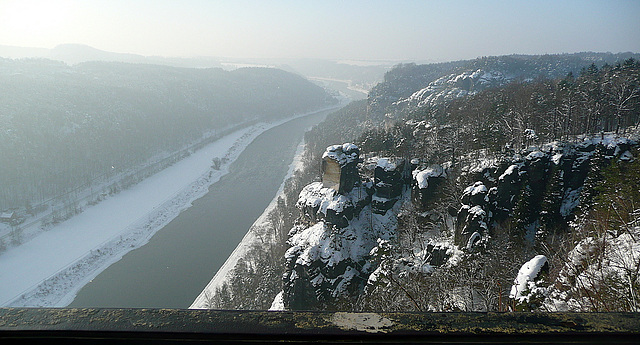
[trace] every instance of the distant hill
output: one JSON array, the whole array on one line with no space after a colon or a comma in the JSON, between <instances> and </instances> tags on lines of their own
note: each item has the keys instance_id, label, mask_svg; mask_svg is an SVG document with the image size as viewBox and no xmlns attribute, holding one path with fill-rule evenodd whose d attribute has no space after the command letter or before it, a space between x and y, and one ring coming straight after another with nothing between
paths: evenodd
<instances>
[{"instance_id":1,"label":"distant hill","mask_svg":"<svg viewBox=\"0 0 640 345\"><path fill-rule=\"evenodd\" d=\"M43 58L65 62L66 64L73 65L84 62L97 61L164 65L176 67L199 68L210 68L217 67L230 70L242 67L273 67L281 69L308 77L316 77L334 79L368 90L374 85L381 81L385 72L392 68L395 63L386 61L374 62L340 61L321 59L306 59L302 58L278 59L239 58L198 57L182 58L176 57L146 56L135 54L109 52L81 44L61 44L52 49L5 46L0 45L0 57L15 59L24 58Z\"/></svg>"},{"instance_id":2,"label":"distant hill","mask_svg":"<svg viewBox=\"0 0 640 345\"><path fill-rule=\"evenodd\" d=\"M593 64L599 68L606 64L611 65L631 58L640 59L640 53L605 53L583 52L585 53L545 55L514 55L487 57L470 60L418 65L414 64L402 64L385 74L384 81L372 89L370 94L371 106L377 115L404 111L408 108L414 109L430 105L432 106L461 97L475 94L486 89L504 85L517 80L533 80L537 78L554 78L563 77L570 73L578 75L581 69Z\"/></svg>"},{"instance_id":3,"label":"distant hill","mask_svg":"<svg viewBox=\"0 0 640 345\"><path fill-rule=\"evenodd\" d=\"M35 203L93 181L98 176L113 174L118 170L145 163L152 156L177 150L206 138L212 131L259 121L270 121L326 106L337 102L320 87L295 74L272 68L243 68L228 72L219 68L199 69L115 62L85 62L70 66L58 61L43 59L10 60L0 58L0 209L23 206L27 203ZM71 46L56 51L84 52L85 56L104 54L97 50Z\"/></svg>"},{"instance_id":4,"label":"distant hill","mask_svg":"<svg viewBox=\"0 0 640 345\"><path fill-rule=\"evenodd\" d=\"M183 58L152 56L146 56L134 54L109 52L81 44L62 44L51 49L8 46L0 45L0 57L15 59L28 58L42 58L66 62L65 63L71 65L83 62L95 61L118 62L165 65L177 67L198 68L202 68L223 67L219 59L210 57L194 58Z\"/></svg>"},{"instance_id":5,"label":"distant hill","mask_svg":"<svg viewBox=\"0 0 640 345\"><path fill-rule=\"evenodd\" d=\"M147 58L141 55L108 52L85 45L77 44L62 44L64 45L59 45L49 51L48 58L55 60L63 61L68 64L75 64L88 61L113 61L135 63L147 63L149 62Z\"/></svg>"}]
</instances>

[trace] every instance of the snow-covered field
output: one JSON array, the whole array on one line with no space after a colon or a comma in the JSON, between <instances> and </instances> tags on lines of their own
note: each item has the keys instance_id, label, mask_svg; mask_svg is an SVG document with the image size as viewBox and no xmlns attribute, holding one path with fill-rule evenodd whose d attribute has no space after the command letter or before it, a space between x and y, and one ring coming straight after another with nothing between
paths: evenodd
<instances>
[{"instance_id":1,"label":"snow-covered field","mask_svg":"<svg viewBox=\"0 0 640 345\"><path fill-rule=\"evenodd\" d=\"M181 161L126 190L86 209L80 214L60 223L17 247L10 248L0 254L0 306L39 306L54 307L65 306L72 302L79 290L106 268L123 257L126 253L147 243L151 237L184 210L195 200L206 194L210 185L218 181L228 170L229 166L249 144L261 133L291 119L290 118L273 123L255 125L232 133L210 144ZM211 169L211 162L214 157L229 159L217 170Z\"/></svg>"}]
</instances>

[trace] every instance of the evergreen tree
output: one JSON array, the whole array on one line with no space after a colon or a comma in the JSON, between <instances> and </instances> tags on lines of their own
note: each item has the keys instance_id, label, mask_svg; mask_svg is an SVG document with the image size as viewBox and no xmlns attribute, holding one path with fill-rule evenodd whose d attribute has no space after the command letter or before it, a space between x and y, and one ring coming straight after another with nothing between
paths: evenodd
<instances>
[{"instance_id":1,"label":"evergreen tree","mask_svg":"<svg viewBox=\"0 0 640 345\"><path fill-rule=\"evenodd\" d=\"M540 208L540 227L536 234L537 243L542 243L545 241L547 234L553 234L566 228L567 225L565 220L560 213L560 208L562 204L562 200L564 193L563 171L560 164L556 165L552 165L549 172L550 176L543 195Z\"/></svg>"}]
</instances>

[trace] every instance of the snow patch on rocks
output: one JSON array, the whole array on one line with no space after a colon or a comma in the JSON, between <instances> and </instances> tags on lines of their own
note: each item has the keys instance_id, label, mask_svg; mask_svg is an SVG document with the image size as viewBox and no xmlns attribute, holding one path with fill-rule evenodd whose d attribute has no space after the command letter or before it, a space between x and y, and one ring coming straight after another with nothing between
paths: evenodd
<instances>
[{"instance_id":1,"label":"snow patch on rocks","mask_svg":"<svg viewBox=\"0 0 640 345\"><path fill-rule=\"evenodd\" d=\"M542 255L537 255L522 266L519 271L516 279L515 279L511 289L509 297L515 299L520 302L526 301L535 286L535 281L543 267L547 262L546 256Z\"/></svg>"},{"instance_id":2,"label":"snow patch on rocks","mask_svg":"<svg viewBox=\"0 0 640 345\"><path fill-rule=\"evenodd\" d=\"M439 165L434 165L422 170L415 170L412 172L413 178L416 182L420 189L426 189L428 186L428 179L431 178L447 177L446 169Z\"/></svg>"},{"instance_id":3,"label":"snow patch on rocks","mask_svg":"<svg viewBox=\"0 0 640 345\"><path fill-rule=\"evenodd\" d=\"M323 154L322 158L324 159L328 158L334 160L340 164L340 166L344 166L348 164L357 160L359 156L359 149L357 145L350 143L346 143L341 145L335 145L329 146Z\"/></svg>"}]
</instances>

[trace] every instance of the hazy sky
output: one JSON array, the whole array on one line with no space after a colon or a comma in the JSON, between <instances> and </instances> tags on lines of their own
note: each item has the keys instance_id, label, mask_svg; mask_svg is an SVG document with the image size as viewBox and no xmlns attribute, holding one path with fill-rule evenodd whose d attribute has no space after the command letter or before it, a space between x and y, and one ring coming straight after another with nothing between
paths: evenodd
<instances>
[{"instance_id":1,"label":"hazy sky","mask_svg":"<svg viewBox=\"0 0 640 345\"><path fill-rule=\"evenodd\" d=\"M0 45L51 48L62 43L79 43L114 52L169 56L286 57L311 57L341 59L438 61L474 58L480 56L519 53L556 53L585 51L640 52L640 0L565 1L561 0L457 1L350 0L334 1L277 0L231 1L199 0L0 0Z\"/></svg>"}]
</instances>

